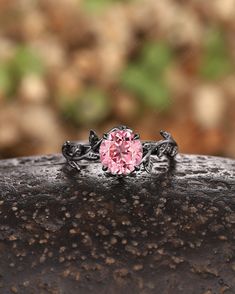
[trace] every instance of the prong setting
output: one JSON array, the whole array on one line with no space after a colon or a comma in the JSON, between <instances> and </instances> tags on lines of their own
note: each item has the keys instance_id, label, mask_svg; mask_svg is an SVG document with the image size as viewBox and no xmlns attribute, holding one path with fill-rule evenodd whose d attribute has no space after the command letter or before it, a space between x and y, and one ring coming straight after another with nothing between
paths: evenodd
<instances>
[{"instance_id":1,"label":"prong setting","mask_svg":"<svg viewBox=\"0 0 235 294\"><path fill-rule=\"evenodd\" d=\"M134 134L134 140L139 140L140 139L140 135L138 134Z\"/></svg>"},{"instance_id":2,"label":"prong setting","mask_svg":"<svg viewBox=\"0 0 235 294\"><path fill-rule=\"evenodd\" d=\"M82 169L78 162L83 160L88 161L95 161L100 160L102 164L102 170L107 173L119 176L125 176L140 171L142 166L146 172L150 173L152 169L153 165L151 158L154 156L160 157L165 156L172 158L177 154L178 150L177 144L169 132L159 131L163 138L162 140L155 142L150 141L141 143L139 134L134 133L129 127L120 125L120 126L112 128L109 132L103 134L101 140L98 136L95 131L91 130L89 137L89 143L83 144L76 142L66 141L62 147L62 153L69 165L79 171ZM106 156L112 156L112 152L120 153L112 163L113 159ZM109 152L109 149L105 151L105 148L111 148ZM120 165L117 165L118 161Z\"/></svg>"},{"instance_id":3,"label":"prong setting","mask_svg":"<svg viewBox=\"0 0 235 294\"><path fill-rule=\"evenodd\" d=\"M106 172L108 169L106 166L102 166L102 170Z\"/></svg>"},{"instance_id":4,"label":"prong setting","mask_svg":"<svg viewBox=\"0 0 235 294\"><path fill-rule=\"evenodd\" d=\"M109 133L104 133L103 135L103 139L106 140L108 139Z\"/></svg>"}]
</instances>

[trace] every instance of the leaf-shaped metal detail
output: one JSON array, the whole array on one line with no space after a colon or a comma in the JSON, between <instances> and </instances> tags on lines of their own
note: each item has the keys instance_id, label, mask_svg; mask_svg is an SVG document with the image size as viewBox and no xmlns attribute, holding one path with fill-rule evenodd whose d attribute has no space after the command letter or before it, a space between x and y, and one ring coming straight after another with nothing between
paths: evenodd
<instances>
[{"instance_id":1,"label":"leaf-shaped metal detail","mask_svg":"<svg viewBox=\"0 0 235 294\"><path fill-rule=\"evenodd\" d=\"M92 148L95 144L96 146L96 144L99 140L99 138L95 131L91 130L90 129L89 142Z\"/></svg>"},{"instance_id":2,"label":"leaf-shaped metal detail","mask_svg":"<svg viewBox=\"0 0 235 294\"><path fill-rule=\"evenodd\" d=\"M153 167L153 163L151 159L148 160L143 163L144 167L145 170L149 173L151 173Z\"/></svg>"}]
</instances>

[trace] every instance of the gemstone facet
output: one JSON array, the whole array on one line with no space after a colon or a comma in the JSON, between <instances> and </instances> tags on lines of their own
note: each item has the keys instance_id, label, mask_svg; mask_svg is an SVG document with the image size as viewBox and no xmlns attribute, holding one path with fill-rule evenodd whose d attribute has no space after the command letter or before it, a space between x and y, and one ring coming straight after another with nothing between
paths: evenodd
<instances>
[{"instance_id":1,"label":"gemstone facet","mask_svg":"<svg viewBox=\"0 0 235 294\"><path fill-rule=\"evenodd\" d=\"M103 140L100 146L100 159L102 164L110 173L115 174L122 174L127 175L134 171L136 166L140 165L143 155L143 150L142 146L141 141L134 138L135 137L131 129L126 129L124 130L117 130L111 131L108 135L107 139L103 139Z\"/></svg>"}]
</instances>

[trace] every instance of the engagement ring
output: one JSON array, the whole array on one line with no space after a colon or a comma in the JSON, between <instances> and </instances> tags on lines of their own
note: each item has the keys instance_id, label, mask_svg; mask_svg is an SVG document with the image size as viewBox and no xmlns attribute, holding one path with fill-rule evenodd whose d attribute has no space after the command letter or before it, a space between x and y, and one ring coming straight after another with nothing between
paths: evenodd
<instances>
[{"instance_id":1,"label":"engagement ring","mask_svg":"<svg viewBox=\"0 0 235 294\"><path fill-rule=\"evenodd\" d=\"M151 172L152 166L152 156L162 157L164 155L169 158L173 158L177 154L178 150L177 144L171 135L171 134L165 131L159 131L163 139L159 141L140 141L140 136L136 134L129 128L125 126L119 126L112 129L101 138L92 130L90 131L89 142L84 144L75 142L66 141L62 147L62 153L71 167L75 168L79 171L81 170L81 166L78 162L87 161L95 162L100 161L102 165L102 169L107 172L114 175L128 175L142 169L148 172Z\"/></svg>"}]
</instances>

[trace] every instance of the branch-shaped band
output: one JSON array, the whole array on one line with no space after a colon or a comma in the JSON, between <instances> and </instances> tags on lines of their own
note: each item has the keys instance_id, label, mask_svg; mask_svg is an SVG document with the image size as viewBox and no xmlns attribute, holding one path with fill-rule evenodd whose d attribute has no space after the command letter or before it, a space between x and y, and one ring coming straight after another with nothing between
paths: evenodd
<instances>
[{"instance_id":1,"label":"branch-shaped band","mask_svg":"<svg viewBox=\"0 0 235 294\"><path fill-rule=\"evenodd\" d=\"M169 158L173 158L178 152L178 147L176 142L173 138L170 133L163 131L159 131L163 139L155 142L151 141L140 142L139 135L134 133L131 129L125 126L119 126L112 129L101 138L92 130L90 131L89 142L82 144L82 143L66 141L62 147L62 153L70 166L80 171L81 167L78 163L83 160L88 161L98 161L100 160L103 166L103 170L110 172L112 174L123 174L125 175L140 170L142 166L147 172L151 172L152 164L151 156L156 156L159 158L165 155Z\"/></svg>"}]
</instances>

